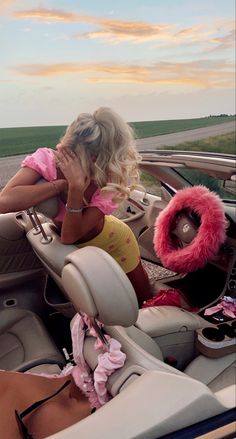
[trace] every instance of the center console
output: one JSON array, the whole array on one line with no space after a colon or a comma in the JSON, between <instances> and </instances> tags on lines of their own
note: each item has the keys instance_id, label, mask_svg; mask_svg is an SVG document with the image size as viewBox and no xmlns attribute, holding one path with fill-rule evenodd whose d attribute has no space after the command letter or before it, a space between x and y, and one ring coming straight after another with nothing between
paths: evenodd
<instances>
[{"instance_id":1,"label":"center console","mask_svg":"<svg viewBox=\"0 0 236 439\"><path fill-rule=\"evenodd\" d=\"M140 310L138 319L135 326L153 338L160 348L164 358L167 362L170 357L174 359L177 368L183 370L188 363L196 356L195 333L197 329L214 326L199 315L173 306L160 306L145 308Z\"/></svg>"}]
</instances>

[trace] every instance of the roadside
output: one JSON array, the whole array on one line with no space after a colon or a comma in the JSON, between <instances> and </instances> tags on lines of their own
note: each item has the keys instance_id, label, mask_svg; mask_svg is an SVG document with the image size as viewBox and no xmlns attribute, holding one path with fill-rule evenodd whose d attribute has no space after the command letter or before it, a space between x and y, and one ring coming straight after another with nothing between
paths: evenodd
<instances>
[{"instance_id":1,"label":"roadside","mask_svg":"<svg viewBox=\"0 0 236 439\"><path fill-rule=\"evenodd\" d=\"M182 143L196 140L205 139L209 137L214 137L220 135L229 133L235 131L236 125L236 121L221 124L185 131L169 134L152 137L137 140L137 145L139 150L152 149L156 149L160 147L167 146L173 146Z\"/></svg>"},{"instance_id":2,"label":"roadside","mask_svg":"<svg viewBox=\"0 0 236 439\"><path fill-rule=\"evenodd\" d=\"M217 136L235 131L235 121L222 124L191 130L175 133L171 134L152 137L141 139L137 139L137 144L138 150L153 149L162 148L165 146L172 146L189 141L204 139L215 136ZM26 154L21 155L13 156L8 157L0 158L0 189L5 186L8 180L16 173L20 166L21 161L22 161Z\"/></svg>"}]
</instances>

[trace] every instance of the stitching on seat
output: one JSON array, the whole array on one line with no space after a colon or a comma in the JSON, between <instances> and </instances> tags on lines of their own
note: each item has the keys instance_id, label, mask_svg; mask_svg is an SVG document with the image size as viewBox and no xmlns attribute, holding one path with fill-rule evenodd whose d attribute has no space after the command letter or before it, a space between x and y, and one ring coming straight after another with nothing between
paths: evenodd
<instances>
[{"instance_id":1,"label":"stitching on seat","mask_svg":"<svg viewBox=\"0 0 236 439\"><path fill-rule=\"evenodd\" d=\"M16 350L21 348L23 351L23 362L25 359L25 353L23 345L20 340L15 333L13 333L9 331L6 333L4 334L8 334L15 337L17 341L18 341L20 346L18 347L13 347L12 349L8 350L8 352L3 354L2 356L0 353L0 359L4 359L3 358L11 353Z\"/></svg>"},{"instance_id":2,"label":"stitching on seat","mask_svg":"<svg viewBox=\"0 0 236 439\"><path fill-rule=\"evenodd\" d=\"M34 313L28 310L23 310L25 314L18 317L16 321L8 323L10 328L17 324L23 320L27 318L32 318L36 317L38 322L38 320L37 315ZM8 332L8 327L6 324L5 329L3 329L3 332L0 332L0 335L6 333L7 330ZM0 312L0 316L2 311L3 312L6 310L1 310ZM16 309L20 311L22 310L18 309Z\"/></svg>"}]
</instances>

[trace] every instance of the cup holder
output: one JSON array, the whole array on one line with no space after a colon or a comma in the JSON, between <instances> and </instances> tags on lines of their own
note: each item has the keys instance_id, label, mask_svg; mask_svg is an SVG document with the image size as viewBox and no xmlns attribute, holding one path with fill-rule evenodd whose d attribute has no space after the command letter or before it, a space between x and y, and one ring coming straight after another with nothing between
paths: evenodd
<instances>
[{"instance_id":1,"label":"cup holder","mask_svg":"<svg viewBox=\"0 0 236 439\"><path fill-rule=\"evenodd\" d=\"M219 324L211 327L207 327L196 331L196 346L199 352L209 357L215 358L232 353L236 352L236 320L226 323Z\"/></svg>"},{"instance_id":2,"label":"cup holder","mask_svg":"<svg viewBox=\"0 0 236 439\"><path fill-rule=\"evenodd\" d=\"M223 341L225 337L225 336L218 328L214 328L208 327L202 330L202 335L208 340L216 342Z\"/></svg>"},{"instance_id":3,"label":"cup holder","mask_svg":"<svg viewBox=\"0 0 236 439\"><path fill-rule=\"evenodd\" d=\"M235 331L236 329L236 320L235 320L231 322L231 325Z\"/></svg>"},{"instance_id":4,"label":"cup holder","mask_svg":"<svg viewBox=\"0 0 236 439\"><path fill-rule=\"evenodd\" d=\"M216 328L208 327L202 329L202 335L207 339L211 341L218 342L222 341L227 337L231 339L233 339L236 335L236 322L233 322L234 324L223 323Z\"/></svg>"}]
</instances>

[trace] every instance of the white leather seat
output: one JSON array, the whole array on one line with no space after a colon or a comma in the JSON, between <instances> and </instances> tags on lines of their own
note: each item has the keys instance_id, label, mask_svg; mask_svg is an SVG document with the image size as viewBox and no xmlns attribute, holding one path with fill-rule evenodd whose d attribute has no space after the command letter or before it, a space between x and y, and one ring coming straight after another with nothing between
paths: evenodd
<instances>
[{"instance_id":1,"label":"white leather seat","mask_svg":"<svg viewBox=\"0 0 236 439\"><path fill-rule=\"evenodd\" d=\"M208 386L214 393L218 392L236 383L236 357L234 353L218 358L210 358L200 355L193 360L185 369L185 373L191 377L202 382ZM236 392L235 397L236 399Z\"/></svg>"},{"instance_id":2,"label":"white leather seat","mask_svg":"<svg viewBox=\"0 0 236 439\"><path fill-rule=\"evenodd\" d=\"M137 301L133 288L127 277L111 256L102 250L95 247L86 247L66 256L65 266L62 272L62 284L76 310L81 310L104 323L107 333L120 341L123 350L127 356L127 360L123 370L115 373L110 380L110 391L114 396L120 387L132 377L132 369L134 375L142 374L144 370L160 370L179 376L188 376L208 386L213 392L235 386L235 378L232 373L235 362L234 354L228 355L216 361L201 355L190 362L184 373L164 363L162 353L159 347L151 337L133 325L136 321L139 313ZM86 351L88 355L87 360L92 367L96 367L96 359L97 353L92 354L89 347ZM225 394L225 404L230 406L235 391L234 387ZM201 323L196 316L192 316L196 327ZM171 315L171 306L169 310L170 327L172 326ZM168 322L165 322L165 330L168 335ZM191 313L186 317L190 319Z\"/></svg>"},{"instance_id":3,"label":"white leather seat","mask_svg":"<svg viewBox=\"0 0 236 439\"><path fill-rule=\"evenodd\" d=\"M13 308L0 311L0 369L6 370L25 371L39 365L56 365L63 366L65 362L63 357L60 353L55 344L48 334L43 324L37 315L30 311L22 309ZM44 367L45 372L48 367Z\"/></svg>"}]
</instances>

